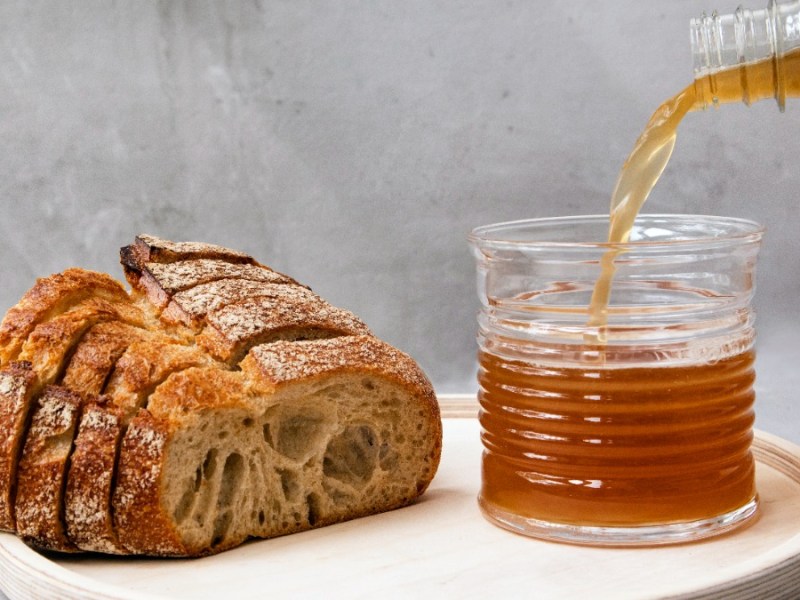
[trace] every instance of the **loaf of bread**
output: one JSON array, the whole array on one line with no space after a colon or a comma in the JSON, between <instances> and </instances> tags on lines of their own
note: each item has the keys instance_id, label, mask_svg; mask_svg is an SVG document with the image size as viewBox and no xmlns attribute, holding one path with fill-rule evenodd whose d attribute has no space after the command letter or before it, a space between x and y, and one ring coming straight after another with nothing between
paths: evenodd
<instances>
[{"instance_id":1,"label":"loaf of bread","mask_svg":"<svg viewBox=\"0 0 800 600\"><path fill-rule=\"evenodd\" d=\"M441 450L441 421L432 386L412 358L373 336L365 324L350 312L331 306L307 287L240 252L208 244L170 242L142 234L120 254L130 292L108 275L74 268L39 280L0 323L0 530L15 532L30 545L49 550L159 556L200 556L227 550L250 538L268 538L403 507L425 492L437 469Z\"/></svg>"}]
</instances>

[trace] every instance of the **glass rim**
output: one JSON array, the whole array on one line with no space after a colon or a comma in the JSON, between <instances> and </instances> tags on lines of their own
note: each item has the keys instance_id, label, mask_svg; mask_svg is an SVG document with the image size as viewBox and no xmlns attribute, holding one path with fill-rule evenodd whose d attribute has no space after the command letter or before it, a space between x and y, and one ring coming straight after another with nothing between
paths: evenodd
<instances>
[{"instance_id":1,"label":"glass rim","mask_svg":"<svg viewBox=\"0 0 800 600\"><path fill-rule=\"evenodd\" d=\"M705 223L726 227L728 232L721 234L687 238L659 240L637 240L613 243L606 241L574 241L539 239L511 239L501 234L526 228L543 230L566 225L609 223L609 214L578 215L524 219L493 223L476 227L467 236L469 242L476 246L489 246L511 248L535 247L560 249L575 248L667 248L689 246L757 242L761 240L766 228L758 222L745 218L708 215L669 213L646 213L637 216L635 224L650 221L668 221L674 223L690 223L696 225Z\"/></svg>"}]
</instances>

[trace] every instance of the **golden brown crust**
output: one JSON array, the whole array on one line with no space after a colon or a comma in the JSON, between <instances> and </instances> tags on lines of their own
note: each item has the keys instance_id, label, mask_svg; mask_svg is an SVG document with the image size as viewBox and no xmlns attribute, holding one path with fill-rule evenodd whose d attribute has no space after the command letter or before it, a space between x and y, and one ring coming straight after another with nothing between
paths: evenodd
<instances>
[{"instance_id":1,"label":"golden brown crust","mask_svg":"<svg viewBox=\"0 0 800 600\"><path fill-rule=\"evenodd\" d=\"M146 293L150 299L158 306L168 299L168 295L159 293L159 285L149 285L155 281L143 275L148 264L168 264L183 261L202 259L218 260L233 264L258 264L253 258L243 253L216 245L196 242L173 242L150 235L140 234L132 245L120 249L120 260L127 280L135 290Z\"/></svg>"},{"instance_id":2,"label":"golden brown crust","mask_svg":"<svg viewBox=\"0 0 800 600\"><path fill-rule=\"evenodd\" d=\"M102 393L108 378L112 372L117 361L132 343L147 339L149 331L117 321L95 324L81 339L74 351L65 370L61 385L86 396L95 396Z\"/></svg>"},{"instance_id":3,"label":"golden brown crust","mask_svg":"<svg viewBox=\"0 0 800 600\"><path fill-rule=\"evenodd\" d=\"M16 493L18 464L23 445L35 392L38 388L37 380L30 363L13 362L0 370L0 531L15 531L14 504Z\"/></svg>"},{"instance_id":4,"label":"golden brown crust","mask_svg":"<svg viewBox=\"0 0 800 600\"><path fill-rule=\"evenodd\" d=\"M146 405L147 400L155 389L173 372L197 366L219 365L199 348L192 346L182 346L165 339L132 343L117 362L113 373L108 382L105 392L109 397L111 403L123 411L125 424L133 417L139 408Z\"/></svg>"},{"instance_id":5,"label":"golden brown crust","mask_svg":"<svg viewBox=\"0 0 800 600\"><path fill-rule=\"evenodd\" d=\"M105 274L79 269L68 269L67 271L37 280L36 284L28 291L18 303L7 312L0 326L0 365L16 360L19 352L29 335L38 324L53 317L88 298L101 298L111 302L128 302L128 294L118 282Z\"/></svg>"},{"instance_id":6,"label":"golden brown crust","mask_svg":"<svg viewBox=\"0 0 800 600\"><path fill-rule=\"evenodd\" d=\"M99 322L120 321L140 327L144 327L144 315L129 302L117 302L113 303L101 298L90 298L77 306L37 325L26 340L19 355L21 360L31 361L34 370L45 384L54 382L60 377L71 350L81 339L86 331Z\"/></svg>"},{"instance_id":7,"label":"golden brown crust","mask_svg":"<svg viewBox=\"0 0 800 600\"><path fill-rule=\"evenodd\" d=\"M435 401L434 391L429 381L416 363L406 354L373 336L359 335L316 340L289 342L282 341L253 347L241 365L243 371L253 378L262 378L274 386L347 371L372 372L391 377L404 386L413 388L414 393Z\"/></svg>"},{"instance_id":8,"label":"golden brown crust","mask_svg":"<svg viewBox=\"0 0 800 600\"><path fill-rule=\"evenodd\" d=\"M17 533L28 543L42 548L67 552L78 551L66 535L63 518L63 492L68 462L82 401L79 395L58 386L47 386L39 399L34 411L19 464L17 480L18 484L15 506Z\"/></svg>"},{"instance_id":9,"label":"golden brown crust","mask_svg":"<svg viewBox=\"0 0 800 600\"><path fill-rule=\"evenodd\" d=\"M116 471L116 460L122 433L122 411L100 402L87 405L83 411L70 462L64 501L66 526L69 539L81 550L117 554L127 553L124 547L120 544L114 527L111 510L111 497Z\"/></svg>"},{"instance_id":10,"label":"golden brown crust","mask_svg":"<svg viewBox=\"0 0 800 600\"><path fill-rule=\"evenodd\" d=\"M112 501L114 520L121 544L133 553L160 556L182 556L187 554L187 550L183 545L171 521L163 511L161 503L162 471L169 434L167 427L161 422L154 419L147 410L142 409L128 427L120 449L117 479Z\"/></svg>"},{"instance_id":11,"label":"golden brown crust","mask_svg":"<svg viewBox=\"0 0 800 600\"><path fill-rule=\"evenodd\" d=\"M248 385L240 372L211 367L194 367L172 373L150 397L147 407L148 412L153 418L166 421L172 426L178 426L180 421L193 413L209 410L222 410L230 408L252 408L249 402Z\"/></svg>"},{"instance_id":12,"label":"golden brown crust","mask_svg":"<svg viewBox=\"0 0 800 600\"><path fill-rule=\"evenodd\" d=\"M174 295L197 286L224 279L233 279L271 284L282 284L299 285L296 281L263 265L231 263L222 260L204 259L197 259L166 263L147 263L142 266L141 271L128 270L128 278L133 288L145 296L157 311L163 310Z\"/></svg>"}]
</instances>

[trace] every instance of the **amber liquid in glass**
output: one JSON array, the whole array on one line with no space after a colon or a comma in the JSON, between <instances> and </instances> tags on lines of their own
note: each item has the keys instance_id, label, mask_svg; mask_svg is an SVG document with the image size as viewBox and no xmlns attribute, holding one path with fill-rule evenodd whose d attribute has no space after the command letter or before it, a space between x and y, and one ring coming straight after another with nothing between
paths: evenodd
<instances>
[{"instance_id":1,"label":"amber liquid in glass","mask_svg":"<svg viewBox=\"0 0 800 600\"><path fill-rule=\"evenodd\" d=\"M480 355L481 419L485 449L483 468L483 500L523 517L574 525L588 524L615 527L699 520L736 510L754 498L754 463L750 452L753 418L753 353L748 351L711 364L692 366L662 366L643 368L571 368L538 366L485 353Z\"/></svg>"},{"instance_id":2,"label":"amber liquid in glass","mask_svg":"<svg viewBox=\"0 0 800 600\"><path fill-rule=\"evenodd\" d=\"M537 365L482 351L479 371L481 418L484 445L482 501L527 518L562 524L619 527L698 521L720 516L743 506L755 498L754 464L750 449L753 419L753 352L748 350L711 363L685 364L656 363L652 366L624 366L599 363L570 366ZM773 97L776 85L773 64L767 61L728 70L697 80L657 109L622 169L612 198L608 241L626 243L639 210L664 169L674 147L678 124L687 113L714 104ZM587 345L602 347L606 340L609 298L618 250L612 249L605 254L589 308ZM786 96L800 96L800 51L794 51L782 59Z\"/></svg>"}]
</instances>

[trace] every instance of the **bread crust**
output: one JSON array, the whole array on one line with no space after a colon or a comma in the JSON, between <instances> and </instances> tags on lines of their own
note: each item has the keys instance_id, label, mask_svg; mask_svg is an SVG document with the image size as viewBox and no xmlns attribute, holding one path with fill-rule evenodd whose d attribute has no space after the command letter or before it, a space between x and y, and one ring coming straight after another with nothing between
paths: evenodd
<instances>
[{"instance_id":1,"label":"bread crust","mask_svg":"<svg viewBox=\"0 0 800 600\"><path fill-rule=\"evenodd\" d=\"M356 335L320 340L290 342L282 341L253 347L241 365L242 370L253 378L260 378L274 386L295 382L299 380L328 375L344 371L372 372L391 377L398 381L401 385L413 388L413 393L421 396L438 411L438 404L431 384L415 361L408 355L375 337L367 335Z\"/></svg>"},{"instance_id":2,"label":"bread crust","mask_svg":"<svg viewBox=\"0 0 800 600\"><path fill-rule=\"evenodd\" d=\"M0 326L0 366L17 359L21 349L30 334L39 323L46 321L87 299L102 299L112 302L129 302L129 297L124 288L115 280L106 274L74 268L38 280L15 306L8 310Z\"/></svg>"},{"instance_id":3,"label":"bread crust","mask_svg":"<svg viewBox=\"0 0 800 600\"><path fill-rule=\"evenodd\" d=\"M246 301L256 296L261 297L282 298L298 306L305 305L309 307L305 312L309 312L311 307L316 306L324 301L305 287L289 284L273 284L247 280L233 279L221 279L198 285L175 294L161 315L162 320L168 323L179 323L199 330L205 322L206 315L228 305Z\"/></svg>"},{"instance_id":4,"label":"bread crust","mask_svg":"<svg viewBox=\"0 0 800 600\"><path fill-rule=\"evenodd\" d=\"M93 397L102 393L117 361L132 343L149 338L149 331L117 321L109 321L94 325L83 337L73 353L65 370L61 385L88 397Z\"/></svg>"},{"instance_id":5,"label":"bread crust","mask_svg":"<svg viewBox=\"0 0 800 600\"><path fill-rule=\"evenodd\" d=\"M163 458L169 433L167 426L153 418L148 411L143 409L136 415L127 430L120 449L117 480L112 499L114 523L121 545L133 553L161 556L185 556L190 554L183 545L174 527L162 508L160 492L162 485L162 474Z\"/></svg>"},{"instance_id":6,"label":"bread crust","mask_svg":"<svg viewBox=\"0 0 800 600\"><path fill-rule=\"evenodd\" d=\"M295 295L291 292L274 296L258 296L236 303L225 305L206 316L206 326L196 338L197 342L217 359L233 365L238 364L251 347L279 340L305 340L370 334L369 328L351 312L334 307L323 301Z\"/></svg>"},{"instance_id":7,"label":"bread crust","mask_svg":"<svg viewBox=\"0 0 800 600\"><path fill-rule=\"evenodd\" d=\"M119 359L104 391L111 404L122 411L124 424L128 423L140 408L146 407L148 400L157 387L174 372L199 366L219 365L207 354L194 346L185 346L176 344L170 340L161 338L132 343Z\"/></svg>"},{"instance_id":8,"label":"bread crust","mask_svg":"<svg viewBox=\"0 0 800 600\"><path fill-rule=\"evenodd\" d=\"M147 234L139 234L132 245L121 248L120 253L120 261L125 268L140 271L148 263L170 263L187 260L206 259L223 260L228 263L251 264L257 264L253 258L245 253L213 244L198 242L174 242Z\"/></svg>"},{"instance_id":9,"label":"bread crust","mask_svg":"<svg viewBox=\"0 0 800 600\"><path fill-rule=\"evenodd\" d=\"M18 463L21 454L35 393L40 386L30 363L12 362L0 370L0 531L16 531L14 504L16 496Z\"/></svg>"},{"instance_id":10,"label":"bread crust","mask_svg":"<svg viewBox=\"0 0 800 600\"><path fill-rule=\"evenodd\" d=\"M119 321L141 327L145 326L144 315L129 302L117 302L113 303L101 298L90 298L75 307L39 324L35 327L22 347L19 359L31 362L34 370L43 382L50 383L59 379L69 359L71 350L77 345L87 331L100 322Z\"/></svg>"},{"instance_id":11,"label":"bread crust","mask_svg":"<svg viewBox=\"0 0 800 600\"><path fill-rule=\"evenodd\" d=\"M18 469L18 487L15 505L17 532L26 543L42 548L64 552L73 552L77 550L67 537L64 525L63 492L68 462L82 403L81 397L73 392L57 386L47 386L39 399L35 408Z\"/></svg>"},{"instance_id":12,"label":"bread crust","mask_svg":"<svg viewBox=\"0 0 800 600\"><path fill-rule=\"evenodd\" d=\"M68 538L80 550L115 554L127 554L126 550L119 542L112 518L111 499L116 472L116 462L123 430L123 412L109 404L106 399L98 398L97 402L86 405L83 410L74 449L71 457L64 500L65 520Z\"/></svg>"}]
</instances>

